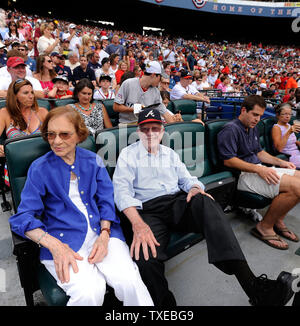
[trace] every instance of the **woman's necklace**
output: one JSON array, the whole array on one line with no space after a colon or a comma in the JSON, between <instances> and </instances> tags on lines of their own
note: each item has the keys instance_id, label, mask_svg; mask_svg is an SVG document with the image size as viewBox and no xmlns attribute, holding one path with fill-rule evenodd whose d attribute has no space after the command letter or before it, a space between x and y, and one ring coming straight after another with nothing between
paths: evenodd
<instances>
[{"instance_id":1,"label":"woman's necklace","mask_svg":"<svg viewBox=\"0 0 300 326\"><path fill-rule=\"evenodd\" d=\"M78 104L79 108L84 111L91 111L92 110L92 106L93 105L89 104L89 108L87 108L87 109L83 107L79 102Z\"/></svg>"}]
</instances>

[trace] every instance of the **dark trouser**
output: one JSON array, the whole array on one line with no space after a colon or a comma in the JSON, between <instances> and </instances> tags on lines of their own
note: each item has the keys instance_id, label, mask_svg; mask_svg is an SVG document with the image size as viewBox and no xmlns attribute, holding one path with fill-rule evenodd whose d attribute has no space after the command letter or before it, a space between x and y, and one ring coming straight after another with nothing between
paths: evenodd
<instances>
[{"instance_id":1,"label":"dark trouser","mask_svg":"<svg viewBox=\"0 0 300 326\"><path fill-rule=\"evenodd\" d=\"M142 250L140 250L140 259L136 261L142 278L149 291L156 306L169 306L176 305L175 299L171 291L169 291L167 281L164 275L164 265L163 261L167 258L166 253L166 249L168 245L171 231L175 231L199 233L203 233L207 242L208 258L209 263L213 264L225 273L230 275L234 273L225 261L242 260L246 260L228 221L220 206L214 201L207 196L199 194L193 197L189 203L186 202L187 193L183 192L179 192L173 195L167 195L155 198L147 202L143 203L143 210L139 210L139 213L143 219L150 227L156 239L161 245L156 247L157 253L157 258L152 257L150 248L148 248L150 258L147 262L144 258ZM132 239L132 231L131 226L124 214L121 218L122 226L127 237L127 241L130 246Z\"/></svg>"}]
</instances>

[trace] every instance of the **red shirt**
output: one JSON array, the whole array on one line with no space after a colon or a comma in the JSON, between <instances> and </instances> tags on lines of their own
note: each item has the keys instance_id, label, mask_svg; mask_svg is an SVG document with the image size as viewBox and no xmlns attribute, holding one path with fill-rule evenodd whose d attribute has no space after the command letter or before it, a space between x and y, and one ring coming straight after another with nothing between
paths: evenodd
<instances>
[{"instance_id":1,"label":"red shirt","mask_svg":"<svg viewBox=\"0 0 300 326\"><path fill-rule=\"evenodd\" d=\"M59 99L64 96L69 95L73 95L73 92L69 90L68 90L64 92L64 94L59 95L61 94L55 94L57 95L54 97Z\"/></svg>"}]
</instances>

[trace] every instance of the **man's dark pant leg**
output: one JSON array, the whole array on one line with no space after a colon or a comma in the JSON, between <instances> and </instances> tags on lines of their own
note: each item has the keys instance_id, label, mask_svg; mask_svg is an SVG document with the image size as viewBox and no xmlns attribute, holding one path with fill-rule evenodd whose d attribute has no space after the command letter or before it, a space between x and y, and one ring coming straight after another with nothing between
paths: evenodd
<instances>
[{"instance_id":1,"label":"man's dark pant leg","mask_svg":"<svg viewBox=\"0 0 300 326\"><path fill-rule=\"evenodd\" d=\"M187 205L185 216L183 216L178 225L180 230L185 230L188 232L203 232L207 245L209 263L213 264L227 274L232 274L233 272L226 262L231 261L240 260L245 261L245 258L238 242L232 230L231 226L219 204L214 201L207 196L199 194L193 197Z\"/></svg>"},{"instance_id":2,"label":"man's dark pant leg","mask_svg":"<svg viewBox=\"0 0 300 326\"><path fill-rule=\"evenodd\" d=\"M157 217L153 211L145 210L147 211L138 211L145 223L147 223L151 229L156 239L161 245L156 247L157 252L157 256L155 259L152 255L150 248L148 246L149 259L145 261L142 249L142 246L140 249L139 258L137 261L134 256L133 259L138 266L141 277L151 296L155 306L176 306L176 301L174 295L169 289L167 280L165 276L165 269L164 262L167 257L165 253L165 250L169 242L170 236L168 228L160 217ZM119 213L121 224L128 246L131 246L133 235L131 223L124 214ZM149 205L149 207L155 208L155 200Z\"/></svg>"}]
</instances>

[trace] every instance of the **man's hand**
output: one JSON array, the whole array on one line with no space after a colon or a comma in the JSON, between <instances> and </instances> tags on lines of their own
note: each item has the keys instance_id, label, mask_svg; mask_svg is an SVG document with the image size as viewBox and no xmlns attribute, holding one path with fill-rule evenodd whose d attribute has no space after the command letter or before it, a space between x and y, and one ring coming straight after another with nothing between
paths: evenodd
<instances>
[{"instance_id":1,"label":"man's hand","mask_svg":"<svg viewBox=\"0 0 300 326\"><path fill-rule=\"evenodd\" d=\"M134 254L135 259L139 261L139 254L141 245L142 247L145 260L149 260L148 246L150 247L153 257L156 258L157 254L155 246L160 246L160 245L155 238L150 228L146 223L142 222L138 222L132 225L134 236L133 234L133 239L130 250L131 258Z\"/></svg>"},{"instance_id":2,"label":"man's hand","mask_svg":"<svg viewBox=\"0 0 300 326\"><path fill-rule=\"evenodd\" d=\"M275 169L271 168L272 167L261 166L260 167L257 173L262 178L269 184L274 184L274 185L279 183L280 182L280 178Z\"/></svg>"},{"instance_id":3,"label":"man's hand","mask_svg":"<svg viewBox=\"0 0 300 326\"><path fill-rule=\"evenodd\" d=\"M288 161L282 160L281 161L279 166L282 168L295 169L296 169L296 166L292 163Z\"/></svg>"},{"instance_id":4,"label":"man's hand","mask_svg":"<svg viewBox=\"0 0 300 326\"><path fill-rule=\"evenodd\" d=\"M188 203L189 201L190 203L191 198L196 195L200 193L201 194L207 196L213 200L215 199L211 196L211 195L207 193L199 187L192 187L189 192L186 199Z\"/></svg>"}]
</instances>

